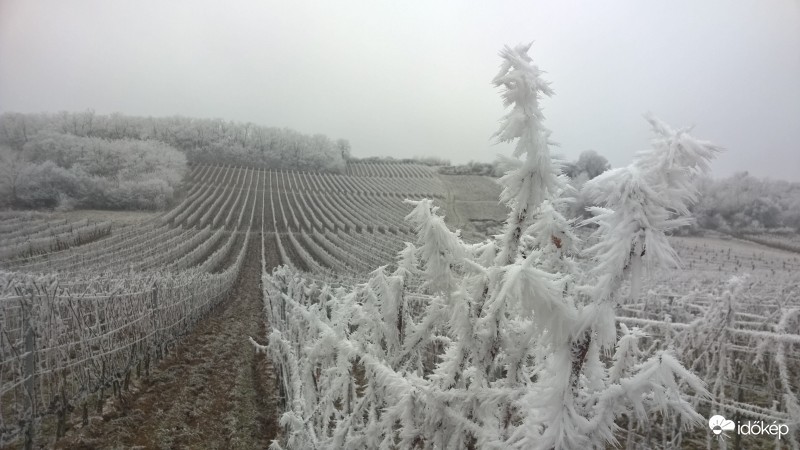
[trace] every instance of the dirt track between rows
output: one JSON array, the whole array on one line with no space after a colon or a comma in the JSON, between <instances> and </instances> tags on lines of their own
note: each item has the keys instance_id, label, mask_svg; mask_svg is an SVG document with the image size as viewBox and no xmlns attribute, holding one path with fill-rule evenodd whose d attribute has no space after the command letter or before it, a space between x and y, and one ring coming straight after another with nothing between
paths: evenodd
<instances>
[{"instance_id":1,"label":"dirt track between rows","mask_svg":"<svg viewBox=\"0 0 800 450\"><path fill-rule=\"evenodd\" d=\"M247 336L263 341L265 329L261 288L260 239L252 239L242 270L230 296L177 345L175 349L154 368L149 376L135 382L132 390L105 406L102 415L91 416L87 428L78 425L56 444L56 448L75 449L140 448L167 449L192 448L245 449L266 448L279 431L272 366L263 354L256 354ZM276 261L268 261L268 267L275 265Z\"/></svg>"}]
</instances>

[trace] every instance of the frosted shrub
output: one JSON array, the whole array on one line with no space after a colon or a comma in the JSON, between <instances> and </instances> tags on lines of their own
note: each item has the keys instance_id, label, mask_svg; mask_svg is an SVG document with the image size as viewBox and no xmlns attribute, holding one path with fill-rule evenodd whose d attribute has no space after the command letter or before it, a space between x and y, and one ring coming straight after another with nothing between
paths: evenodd
<instances>
[{"instance_id":1,"label":"frosted shrub","mask_svg":"<svg viewBox=\"0 0 800 450\"><path fill-rule=\"evenodd\" d=\"M637 156L631 166L606 173L586 183L583 195L604 206L592 209L596 244L582 251L596 262L588 273L581 272L574 260L582 244L563 213L569 205L567 180L552 157L539 100L553 93L528 55L530 44L501 50L502 66L493 83L503 89L502 98L510 111L501 122L497 140L517 143L508 172L499 180L509 215L501 235L480 244L468 245L446 227L432 200L417 201L407 218L417 230L417 242L401 252L394 272L379 267L364 285L334 288L298 276L285 266L264 276L265 304L272 330L266 349L279 369L286 412L280 421L286 429L284 444L291 448L594 448L616 443L617 421L624 416L644 424L656 414L670 414L687 427L702 421L686 395L708 396L703 382L679 363L669 348L639 348L644 332L616 325L615 307L620 303L619 285L630 278L636 297L643 267L677 262L665 233L688 222L687 207L695 198L690 179L704 170L718 148L648 117L657 135L652 149Z\"/></svg>"},{"instance_id":2,"label":"frosted shrub","mask_svg":"<svg viewBox=\"0 0 800 450\"><path fill-rule=\"evenodd\" d=\"M82 137L48 131L39 131L26 142L21 151L11 150L12 156L1 150L0 158L7 166L0 170L0 195L6 194L11 202L22 206L67 208L62 198L68 197L73 206L88 208L117 209L146 209L163 208L172 199L174 190L182 180L186 167L186 158L182 153L166 144L153 140L136 140L128 139L108 140L95 137Z\"/></svg>"}]
</instances>

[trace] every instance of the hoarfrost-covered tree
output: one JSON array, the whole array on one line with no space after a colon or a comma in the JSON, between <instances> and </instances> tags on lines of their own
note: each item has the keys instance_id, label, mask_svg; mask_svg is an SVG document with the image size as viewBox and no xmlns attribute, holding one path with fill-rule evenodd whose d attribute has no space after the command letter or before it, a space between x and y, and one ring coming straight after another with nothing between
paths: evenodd
<instances>
[{"instance_id":1,"label":"hoarfrost-covered tree","mask_svg":"<svg viewBox=\"0 0 800 450\"><path fill-rule=\"evenodd\" d=\"M9 147L0 145L0 206L5 206L12 205L18 201L18 191L22 178L22 173L28 164L24 159L21 153Z\"/></svg>"},{"instance_id":2,"label":"hoarfrost-covered tree","mask_svg":"<svg viewBox=\"0 0 800 450\"><path fill-rule=\"evenodd\" d=\"M259 126L249 123L228 122L218 119L200 119L174 116L161 118L126 116L116 113L109 115L99 115L88 109L84 112L72 113L64 111L57 114L34 114L0 113L0 145L6 145L20 152L31 141L40 133L66 135L83 138L97 138L112 141L159 141L182 152L190 163L264 165L273 168L344 172L345 158L350 152L349 143L345 140L335 141L323 135L308 136L291 129ZM75 141L61 136L50 141L54 150L68 150Z\"/></svg>"},{"instance_id":3,"label":"hoarfrost-covered tree","mask_svg":"<svg viewBox=\"0 0 800 450\"><path fill-rule=\"evenodd\" d=\"M677 228L691 224L688 206L698 200L693 180L696 174L709 171L708 163L721 148L710 143L696 139L688 134L688 130L674 130L649 113L647 118L657 136L653 141L653 148L639 154L634 162L627 167L610 170L584 184L583 193L595 203L606 206L590 208L595 217L587 221L598 225L596 233L599 243L587 250L597 264L592 271L599 281L589 296L602 300L610 299L617 289L625 274L631 273L631 297L638 296L644 255L648 254L646 261L650 266L663 265L677 266L677 256L667 240L667 233Z\"/></svg>"},{"instance_id":4,"label":"hoarfrost-covered tree","mask_svg":"<svg viewBox=\"0 0 800 450\"><path fill-rule=\"evenodd\" d=\"M577 161L565 164L563 169L565 174L574 180L580 177L585 177L586 181L592 179L610 169L610 165L607 159L593 150L586 150L580 154Z\"/></svg>"},{"instance_id":5,"label":"hoarfrost-covered tree","mask_svg":"<svg viewBox=\"0 0 800 450\"><path fill-rule=\"evenodd\" d=\"M496 135L498 140L517 144L512 157L506 161L511 169L499 180L509 213L503 233L480 244L465 244L458 233L448 229L431 200L416 201L407 219L414 225L418 240L400 253L396 269L391 275L379 267L365 284L334 290L303 279L286 267L263 277L268 318L274 329L265 348L282 372L281 383L287 399L282 423L286 428L286 444L322 448L601 448L617 442L618 422L624 415L643 424L660 414L678 418L685 428L702 420L687 398L689 390L699 399L708 395L702 381L679 363L671 348L639 348L644 332L616 324L615 306L621 303L620 286L628 277L636 287L643 266L677 262L665 233L687 222L687 205L695 199L690 178L703 170L718 149L649 117L657 136L652 149L639 155L630 167L606 173L587 183L584 191L603 207L593 209L596 244L583 251L583 256L594 259L594 268L584 274L575 260L582 250L572 222L564 217L570 189L559 162L551 159L549 135L539 101L553 93L528 55L530 44L504 48L500 53L502 64L493 84L503 89L503 103L510 108Z\"/></svg>"},{"instance_id":6,"label":"hoarfrost-covered tree","mask_svg":"<svg viewBox=\"0 0 800 450\"><path fill-rule=\"evenodd\" d=\"M599 226L594 236L599 243L585 251L598 263L588 275L588 282L573 298L568 290L556 291L550 283L564 284L569 278L580 277L580 273L547 273L552 279L535 272L547 247L540 244L549 237L553 243L561 243L562 236L571 234L570 223L550 204L563 192L565 183L549 156L547 137L550 133L540 124L542 115L538 107L539 94L548 95L550 91L527 56L528 46L519 46L513 50L506 48L501 54L506 61L495 81L507 87L503 98L513 109L501 126L499 137L505 140L519 138L515 157L526 152L527 158L519 168L503 177L504 199L511 208L499 262L507 261L506 276L496 292L503 292L519 282L510 275L526 273L524 288L514 291L524 313L533 317L532 351L544 355L536 382L516 406L536 413L528 414L512 435L511 442L521 447L569 448L613 442L615 410L623 403L641 413L643 399L630 395L652 390L657 397L674 400L678 412L691 422L701 418L681 396L673 378L680 377L702 395L706 392L698 378L681 367L668 351L660 352L639 366L636 372L616 383L609 383L608 369L600 360L600 350L612 351L618 345L614 307L620 282L631 271L634 292L640 276L638 261L648 246L653 264L675 262L675 257L664 233L685 223L686 204L694 199L690 179L698 171L704 171L717 148L692 138L682 131L677 133L655 118L648 118L659 136L652 150L643 153L628 170L600 176L587 183L585 189L594 201L606 205L592 221ZM529 213L547 212L542 218L559 226L540 240L539 250L521 261L510 257L519 246L517 236ZM639 386L644 371L658 372L660 379L654 384ZM536 225L530 231L542 231L543 225ZM527 122L527 131L519 126Z\"/></svg>"}]
</instances>

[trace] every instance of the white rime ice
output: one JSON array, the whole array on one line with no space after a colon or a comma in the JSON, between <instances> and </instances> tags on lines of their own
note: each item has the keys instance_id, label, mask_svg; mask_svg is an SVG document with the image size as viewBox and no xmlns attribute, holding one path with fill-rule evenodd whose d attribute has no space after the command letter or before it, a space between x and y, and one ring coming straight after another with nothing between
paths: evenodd
<instances>
[{"instance_id":1,"label":"white rime ice","mask_svg":"<svg viewBox=\"0 0 800 450\"><path fill-rule=\"evenodd\" d=\"M649 113L646 117L656 135L652 149L639 153L633 163L626 167L610 170L585 183L582 194L594 203L606 206L590 208L595 217L586 221L598 225L596 235L600 242L586 251L594 258L596 265L593 271L599 281L590 296L599 299L608 299L618 288L624 274L631 272L631 296L634 300L639 291L643 260L650 265L678 265L676 254L667 241L666 233L691 222L687 205L696 201L696 191L692 183L694 176L709 169L708 163L720 149L713 144L695 139L685 130L674 130Z\"/></svg>"},{"instance_id":2,"label":"white rime ice","mask_svg":"<svg viewBox=\"0 0 800 450\"><path fill-rule=\"evenodd\" d=\"M501 235L472 246L448 229L431 200L416 201L408 218L419 238L399 253L396 271L377 268L366 283L336 288L299 276L295 270L283 267L263 276L267 316L274 329L267 349L280 373L285 412L281 420L286 430L283 445L293 448L491 448L550 449L601 448L617 442L618 422L623 415L643 423L666 414L688 428L701 421L686 396L708 396L704 383L674 357L672 348L639 348L644 332L616 324L615 308L622 300L618 291L625 277L632 277L632 296L636 297L643 266L678 263L665 234L689 221L687 206L696 199L690 179L705 170L718 148L648 117L657 136L650 151L642 152L630 166L608 172L585 184L585 194L602 207L593 208L594 245L582 250L595 264L584 274L574 260L583 245L562 213L569 205L569 189L558 163L551 158L549 136L539 102L553 93L528 55L530 44L504 48L500 53L502 64L493 84L501 88L504 104L510 108L495 137L517 144L500 184L509 215Z\"/></svg>"}]
</instances>

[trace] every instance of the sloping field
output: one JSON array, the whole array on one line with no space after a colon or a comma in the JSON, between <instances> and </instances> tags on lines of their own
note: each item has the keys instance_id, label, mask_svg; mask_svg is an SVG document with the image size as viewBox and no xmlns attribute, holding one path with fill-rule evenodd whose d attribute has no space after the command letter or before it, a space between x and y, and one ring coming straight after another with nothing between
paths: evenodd
<instances>
[{"instance_id":1,"label":"sloping field","mask_svg":"<svg viewBox=\"0 0 800 450\"><path fill-rule=\"evenodd\" d=\"M222 447L260 445L274 437L277 427L238 422L250 420L260 422L274 416L265 381L275 378L268 366L256 361L246 335L258 336L263 323L258 313L260 273L282 263L314 272L314 276L324 280L362 279L377 266L392 263L413 232L402 218L412 209L405 198L444 197L444 186L428 167L409 164L352 164L345 175L197 165L185 179L186 197L169 212L157 215L87 213L51 214L9 212L0 214L0 327L0 446L18 446L29 440L47 448L57 439L62 446L182 445L216 442ZM148 428L152 435L147 441L124 428ZM219 393L206 393L192 404L185 401L218 383ZM182 410L188 414L179 429L164 429L183 421ZM223 386L242 386L223 396ZM267 397L252 404L254 392ZM264 267L257 265L262 246ZM221 427L208 427L221 419Z\"/></svg>"},{"instance_id":2,"label":"sloping field","mask_svg":"<svg viewBox=\"0 0 800 450\"><path fill-rule=\"evenodd\" d=\"M464 238L469 240L480 241L489 235L496 234L507 215L507 208L498 202L501 190L495 179L486 176L468 175L439 175L447 191L443 204L448 225L454 228L462 229Z\"/></svg>"},{"instance_id":3,"label":"sloping field","mask_svg":"<svg viewBox=\"0 0 800 450\"><path fill-rule=\"evenodd\" d=\"M262 313L262 275L282 264L304 271L307 279L332 287L364 282L375 268L385 265L394 270L397 253L416 236L404 218L413 208L403 200L432 197L446 211L450 228L463 228L465 239L476 241L503 221L506 211L496 205L499 189L489 177L438 175L426 166L409 164L351 163L345 175L204 165L194 167L185 182L185 198L171 210L159 215L63 215L0 213L0 401L0 447L22 448L27 440L40 447L85 448L131 447L175 447L262 448L282 433L277 421L286 398L286 377L248 343L248 337L263 343L270 327ZM700 411L789 422L800 388L800 338L798 326L800 255L747 241L706 238L672 238L685 269L653 268L639 298L632 298L619 308L620 322L645 330L653 341L666 339L713 389L714 399L696 400ZM631 428L632 442L650 442L640 429ZM704 324L716 324L712 334ZM315 289L297 295L315 295Z\"/></svg>"}]
</instances>

